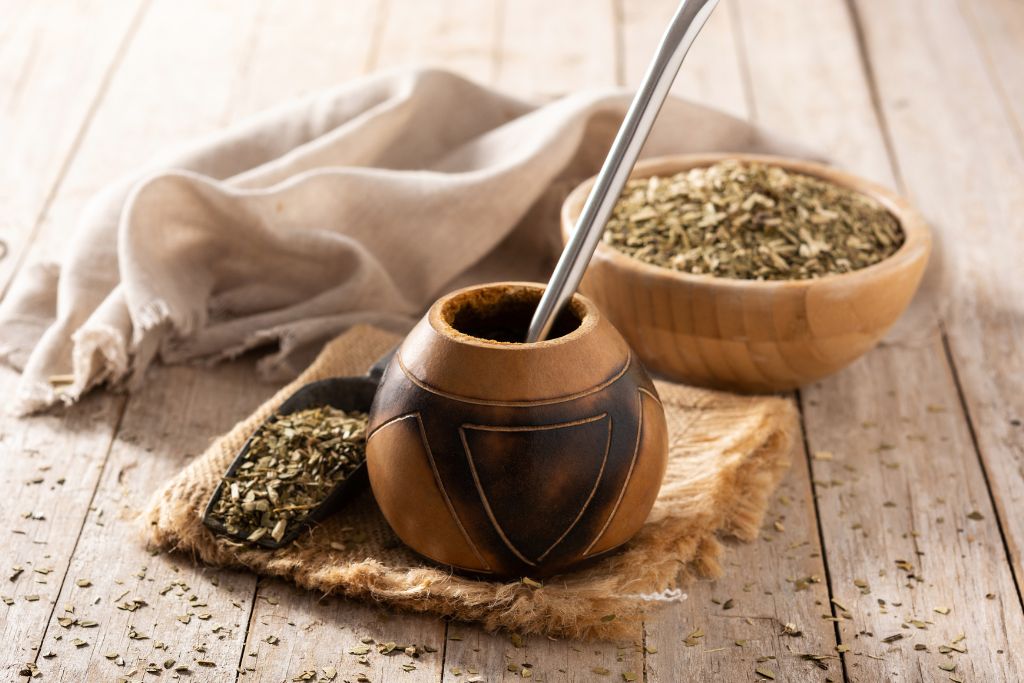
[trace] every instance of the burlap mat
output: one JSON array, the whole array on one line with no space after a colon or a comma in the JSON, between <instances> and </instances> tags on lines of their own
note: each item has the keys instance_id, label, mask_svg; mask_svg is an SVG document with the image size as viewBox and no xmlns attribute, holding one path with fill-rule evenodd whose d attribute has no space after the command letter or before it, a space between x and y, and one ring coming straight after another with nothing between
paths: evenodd
<instances>
[{"instance_id":1,"label":"burlap mat","mask_svg":"<svg viewBox=\"0 0 1024 683\"><path fill-rule=\"evenodd\" d=\"M237 548L218 539L201 524L202 513L221 476L246 438L281 402L303 383L331 376L361 374L400 338L362 325L334 340L301 376L222 437L152 498L146 514L149 538L160 548L186 551L212 565L247 567L256 573L283 577L305 588L383 603L397 609L427 612L497 628L562 637L614 638L625 635L648 608L668 599L689 578L719 574L720 538L729 536L748 541L757 537L768 499L787 468L796 418L791 402L777 397L742 397L658 381L669 424L670 456L665 481L649 520L624 550L587 569L546 580L541 588L461 577L423 560L405 548L389 528L368 490L339 513L289 546L275 551Z\"/></svg>"}]
</instances>

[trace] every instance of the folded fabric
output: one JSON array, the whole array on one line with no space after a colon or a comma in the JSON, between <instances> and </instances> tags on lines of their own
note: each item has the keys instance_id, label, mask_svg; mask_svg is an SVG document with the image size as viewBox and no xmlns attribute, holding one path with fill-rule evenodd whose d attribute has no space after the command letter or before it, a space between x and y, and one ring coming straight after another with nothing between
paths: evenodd
<instances>
[{"instance_id":1,"label":"folded fabric","mask_svg":"<svg viewBox=\"0 0 1024 683\"><path fill-rule=\"evenodd\" d=\"M192 148L108 187L84 207L62 266L41 263L23 273L0 308L0 358L24 371L13 408L18 412L36 411L60 400L72 402L97 383L137 382L155 356L168 363L229 357L255 347L277 345L260 366L269 375L293 376L325 341L355 323L369 323L403 331L437 295L460 285L498 279L545 280L560 248L557 226L558 205L574 184L597 170L631 97L617 89L588 90L537 107L441 71L413 69L375 75L289 103L196 144ZM705 107L673 99L666 104L644 155L703 151L794 152L750 125Z\"/></svg>"},{"instance_id":2,"label":"folded fabric","mask_svg":"<svg viewBox=\"0 0 1024 683\"><path fill-rule=\"evenodd\" d=\"M368 488L333 515L284 548L273 551L239 545L216 537L201 521L206 504L237 451L258 426L303 383L334 376L360 374L401 338L370 327L358 326L327 345L314 363L297 379L219 439L153 495L142 518L147 524L148 538L156 547L183 552L209 564L248 568L256 573L283 578L307 589L385 604L392 608L431 613L496 628L561 637L617 638L635 634L639 619L654 607L683 598L681 588L689 578L719 575L724 536L750 541L758 535L769 497L786 471L797 426L796 411L791 401L775 396L742 396L662 382L656 384L664 406L669 433L669 457L665 478L654 506L643 527L623 549L583 569L546 579L540 587L517 581L496 581L459 576L414 554L393 534Z\"/></svg>"}]
</instances>

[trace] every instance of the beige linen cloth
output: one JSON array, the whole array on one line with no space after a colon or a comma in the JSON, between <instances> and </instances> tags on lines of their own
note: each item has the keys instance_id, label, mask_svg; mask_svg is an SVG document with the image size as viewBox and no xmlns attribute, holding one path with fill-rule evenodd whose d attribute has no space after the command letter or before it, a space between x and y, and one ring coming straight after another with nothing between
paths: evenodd
<instances>
[{"instance_id":1,"label":"beige linen cloth","mask_svg":"<svg viewBox=\"0 0 1024 683\"><path fill-rule=\"evenodd\" d=\"M616 89L587 90L537 107L438 70L409 69L376 75L287 104L220 133L109 187L84 208L61 266L40 263L19 277L0 309L0 358L23 371L13 408L22 414L76 399L96 384L132 385L155 357L169 363L230 357L257 346L272 348L259 367L269 376L292 377L324 342L358 322L404 331L437 295L462 284L499 279L546 280L558 248L557 207L574 184L597 170L631 97ZM670 99L645 150L645 155L703 151L794 152L742 121L691 103Z\"/></svg>"},{"instance_id":2,"label":"beige linen cloth","mask_svg":"<svg viewBox=\"0 0 1024 683\"><path fill-rule=\"evenodd\" d=\"M301 384L330 376L360 374L400 339L397 335L360 325L328 344L315 362L291 385L286 387L220 439L152 497L145 516L149 539L159 548L182 551L210 564L243 567L261 574L282 577L310 590L382 603L392 608L431 613L496 628L561 637L613 638L634 635L640 618L654 606L682 599L681 588L689 578L718 575L723 536L749 541L757 536L769 497L786 470L796 421L793 403L778 397L740 396L657 381L669 428L669 459L664 483L647 522L624 549L587 568L547 579L539 589L518 581L501 582L462 577L413 555L393 534L368 490L291 545L275 551L242 547L217 538L200 522L205 506L237 450L265 418Z\"/></svg>"}]
</instances>

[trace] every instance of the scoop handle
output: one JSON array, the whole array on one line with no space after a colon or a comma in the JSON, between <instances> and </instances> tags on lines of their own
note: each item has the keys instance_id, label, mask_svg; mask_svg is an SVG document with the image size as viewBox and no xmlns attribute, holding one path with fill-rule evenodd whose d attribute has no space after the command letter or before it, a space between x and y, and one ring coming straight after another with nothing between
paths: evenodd
<instances>
[{"instance_id":1,"label":"scoop handle","mask_svg":"<svg viewBox=\"0 0 1024 683\"><path fill-rule=\"evenodd\" d=\"M530 323L526 342L544 341L556 317L577 290L606 224L644 145L687 52L719 0L683 0L662 38L660 45L627 112L570 237L562 253Z\"/></svg>"}]
</instances>

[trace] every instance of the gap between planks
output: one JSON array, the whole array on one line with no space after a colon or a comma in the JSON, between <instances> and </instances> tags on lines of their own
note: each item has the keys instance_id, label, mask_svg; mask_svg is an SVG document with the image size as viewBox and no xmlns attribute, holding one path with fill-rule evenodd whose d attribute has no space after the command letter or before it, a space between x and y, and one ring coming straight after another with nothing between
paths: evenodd
<instances>
[{"instance_id":1,"label":"gap between planks","mask_svg":"<svg viewBox=\"0 0 1024 683\"><path fill-rule=\"evenodd\" d=\"M823 567L829 600L829 608L833 619L837 619L839 615L838 608L835 603L836 597L835 584L828 559L828 548L826 540L824 527L821 522L821 513L816 485L812 477L809 477L812 495L815 524L818 535L819 544L824 559ZM812 454L810 450L802 399L799 389L794 395L800 414L800 436L803 447L803 455L809 475L813 471ZM845 652L840 652L839 656L842 674L844 681L849 681L850 677ZM842 643L842 636L839 621L833 621L833 630L836 644Z\"/></svg>"}]
</instances>

